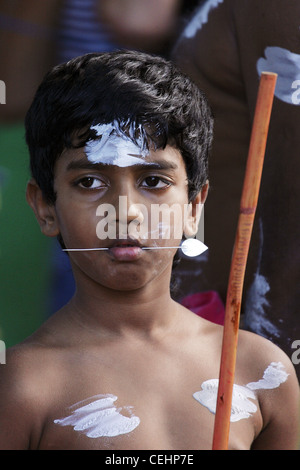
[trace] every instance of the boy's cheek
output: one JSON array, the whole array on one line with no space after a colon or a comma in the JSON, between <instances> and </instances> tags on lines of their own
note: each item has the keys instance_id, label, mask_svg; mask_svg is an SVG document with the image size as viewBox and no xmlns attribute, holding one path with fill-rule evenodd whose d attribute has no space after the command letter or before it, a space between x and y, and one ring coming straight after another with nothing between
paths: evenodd
<instances>
[{"instance_id":1,"label":"boy's cheek","mask_svg":"<svg viewBox=\"0 0 300 470\"><path fill-rule=\"evenodd\" d=\"M86 211L81 212L71 207L67 210L62 212L58 209L57 214L57 224L58 232L63 238L65 246L69 248L74 248L97 247L99 243L96 233L97 218L95 212L90 213Z\"/></svg>"}]
</instances>

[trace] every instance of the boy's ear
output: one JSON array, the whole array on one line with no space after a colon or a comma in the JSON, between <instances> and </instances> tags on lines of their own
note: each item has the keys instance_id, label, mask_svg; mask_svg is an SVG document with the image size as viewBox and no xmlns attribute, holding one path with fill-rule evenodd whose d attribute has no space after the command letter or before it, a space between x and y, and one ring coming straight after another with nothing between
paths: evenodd
<instances>
[{"instance_id":1,"label":"boy's ear","mask_svg":"<svg viewBox=\"0 0 300 470\"><path fill-rule=\"evenodd\" d=\"M207 197L209 186L208 180L206 181L201 190L193 200L189 203L189 207L185 219L184 230L184 234L186 238L194 237L197 233L202 210L204 204Z\"/></svg>"},{"instance_id":2,"label":"boy's ear","mask_svg":"<svg viewBox=\"0 0 300 470\"><path fill-rule=\"evenodd\" d=\"M41 230L43 234L50 237L56 237L59 233L55 209L55 206L47 202L44 197L42 191L33 177L27 184L26 193L26 198L28 203L32 209L40 226Z\"/></svg>"}]
</instances>

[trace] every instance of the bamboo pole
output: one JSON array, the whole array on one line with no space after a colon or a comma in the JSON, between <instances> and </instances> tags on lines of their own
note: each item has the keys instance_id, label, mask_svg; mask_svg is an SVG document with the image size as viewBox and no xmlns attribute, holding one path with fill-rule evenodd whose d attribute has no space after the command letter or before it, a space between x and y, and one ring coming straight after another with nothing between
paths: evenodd
<instances>
[{"instance_id":1,"label":"bamboo pole","mask_svg":"<svg viewBox=\"0 0 300 470\"><path fill-rule=\"evenodd\" d=\"M224 450L228 449L231 408L236 359L241 302L245 270L258 198L268 132L277 74L263 72L260 81L252 130L240 207L239 217L231 265L227 292L221 360L213 441L213 450Z\"/></svg>"}]
</instances>

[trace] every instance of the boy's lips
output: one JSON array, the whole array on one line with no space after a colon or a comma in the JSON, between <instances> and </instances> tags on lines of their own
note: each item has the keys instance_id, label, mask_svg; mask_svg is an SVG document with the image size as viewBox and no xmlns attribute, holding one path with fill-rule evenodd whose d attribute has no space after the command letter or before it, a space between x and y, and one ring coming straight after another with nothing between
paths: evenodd
<instances>
[{"instance_id":1,"label":"boy's lips","mask_svg":"<svg viewBox=\"0 0 300 470\"><path fill-rule=\"evenodd\" d=\"M134 261L140 258L143 252L142 246L138 240L128 239L123 239L125 240L117 239L112 245L109 249L109 253L115 260L120 261Z\"/></svg>"}]
</instances>

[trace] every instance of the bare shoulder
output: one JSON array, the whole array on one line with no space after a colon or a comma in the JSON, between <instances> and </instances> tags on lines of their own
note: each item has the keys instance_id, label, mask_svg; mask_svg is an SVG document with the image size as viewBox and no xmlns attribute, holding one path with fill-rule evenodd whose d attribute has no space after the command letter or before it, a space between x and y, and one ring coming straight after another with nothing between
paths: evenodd
<instances>
[{"instance_id":1,"label":"bare shoulder","mask_svg":"<svg viewBox=\"0 0 300 470\"><path fill-rule=\"evenodd\" d=\"M239 334L237 364L244 368L246 366L249 375L249 379L259 380L266 369L271 363L280 363L282 370L283 368L290 377L298 383L293 365L289 357L277 346L266 338L251 332L243 330L240 330Z\"/></svg>"},{"instance_id":2,"label":"bare shoulder","mask_svg":"<svg viewBox=\"0 0 300 470\"><path fill-rule=\"evenodd\" d=\"M263 425L253 445L253 449L273 450L285 450L296 449L299 432L299 384L294 367L289 357L279 348L268 340L256 334L240 330L236 370L238 376L243 377L244 384L256 393L258 399Z\"/></svg>"},{"instance_id":3,"label":"bare shoulder","mask_svg":"<svg viewBox=\"0 0 300 470\"><path fill-rule=\"evenodd\" d=\"M33 343L29 341L11 348L7 350L6 364L0 366L0 449L29 449L34 444L40 434L43 423L43 419L47 411L51 394L51 382L54 377L51 377L51 369L53 372L53 362L48 350L44 346Z\"/></svg>"}]
</instances>

